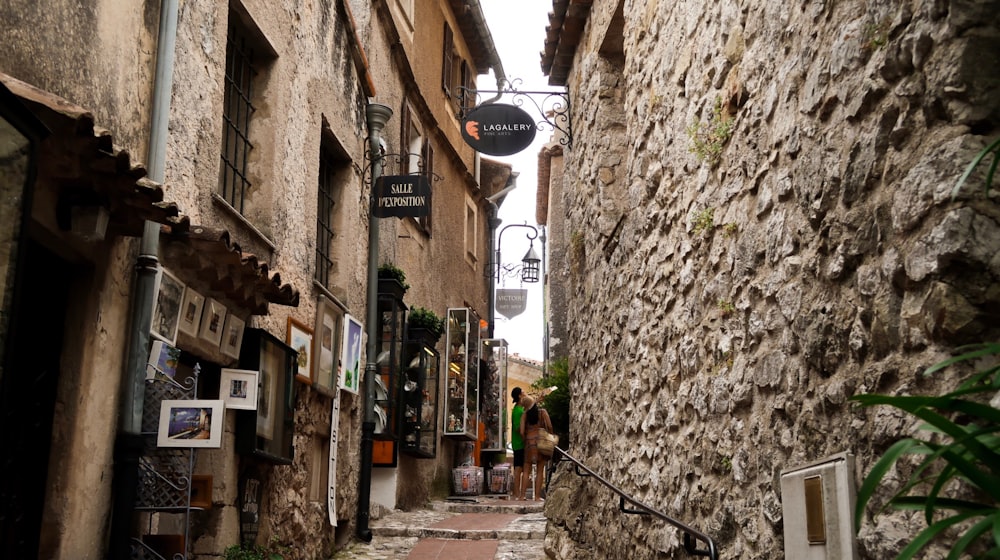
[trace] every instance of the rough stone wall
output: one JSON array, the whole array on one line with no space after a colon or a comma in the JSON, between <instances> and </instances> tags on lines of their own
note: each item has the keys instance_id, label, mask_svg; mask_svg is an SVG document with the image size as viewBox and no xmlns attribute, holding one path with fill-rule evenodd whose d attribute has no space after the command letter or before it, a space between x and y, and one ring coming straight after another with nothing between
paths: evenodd
<instances>
[{"instance_id":1,"label":"rough stone wall","mask_svg":"<svg viewBox=\"0 0 1000 560\"><path fill-rule=\"evenodd\" d=\"M962 342L996 339L1000 238L997 204L983 196L981 175L953 202L950 190L972 156L997 134L1000 119L999 2L624 2L624 61L599 52L618 2L595 0L570 77L575 132L562 185L567 218L569 238L583 236L560 267L570 277L569 326L574 454L638 499L710 534L720 546L721 558L768 559L784 557L779 471L845 451L857 455L857 481L896 438L910 432L914 423L887 409L856 409L847 398L864 392L931 393L954 384L954 377L923 378L919 373ZM545 511L551 520L546 548L559 558L684 558L677 531L663 524L620 514L613 494L562 467L551 488ZM898 515L866 521L858 542L861 558L889 559L916 531L922 520ZM716 160L708 147L692 153L692 123L711 124L715 105L734 125Z\"/></svg>"}]
</instances>

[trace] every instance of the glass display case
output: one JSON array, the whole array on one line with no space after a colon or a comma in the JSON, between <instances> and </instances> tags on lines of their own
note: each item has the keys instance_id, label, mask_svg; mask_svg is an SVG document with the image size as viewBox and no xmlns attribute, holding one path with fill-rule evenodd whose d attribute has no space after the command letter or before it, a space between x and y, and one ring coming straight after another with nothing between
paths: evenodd
<instances>
[{"instance_id":1,"label":"glass display case","mask_svg":"<svg viewBox=\"0 0 1000 560\"><path fill-rule=\"evenodd\" d=\"M445 399L444 435L474 440L478 439L479 405L479 317L470 308L449 308L447 316L446 380Z\"/></svg>"},{"instance_id":2,"label":"glass display case","mask_svg":"<svg viewBox=\"0 0 1000 560\"><path fill-rule=\"evenodd\" d=\"M383 467L395 467L397 459L397 447L400 423L398 411L399 395L399 373L402 356L406 306L395 294L380 293L378 296L379 336L376 342L376 352L375 399L374 404L375 420L373 458L373 465Z\"/></svg>"},{"instance_id":3,"label":"glass display case","mask_svg":"<svg viewBox=\"0 0 1000 560\"><path fill-rule=\"evenodd\" d=\"M407 365L401 378L402 412L403 416L401 450L415 456L427 458L436 457L437 435L437 425L438 379L440 363L440 356L434 349L420 342L408 342L406 355Z\"/></svg>"},{"instance_id":4,"label":"glass display case","mask_svg":"<svg viewBox=\"0 0 1000 560\"><path fill-rule=\"evenodd\" d=\"M258 389L256 410L238 410L236 432L238 453L255 456L278 464L291 464L293 459L294 405L294 379L297 368L297 352L276 337L261 329L246 329L241 347L239 364L241 369L258 371Z\"/></svg>"},{"instance_id":5,"label":"glass display case","mask_svg":"<svg viewBox=\"0 0 1000 560\"><path fill-rule=\"evenodd\" d=\"M508 344L505 339L482 339L480 358L480 399L479 404L480 420L483 424L485 439L482 445L482 451L504 451L506 443L506 423L508 416L506 412L506 392Z\"/></svg>"}]
</instances>

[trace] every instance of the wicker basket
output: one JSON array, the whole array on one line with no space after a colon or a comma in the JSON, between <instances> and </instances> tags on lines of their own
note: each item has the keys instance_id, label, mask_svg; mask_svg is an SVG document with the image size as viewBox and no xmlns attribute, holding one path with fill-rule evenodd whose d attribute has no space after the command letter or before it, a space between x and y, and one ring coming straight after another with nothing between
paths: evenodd
<instances>
[{"instance_id":1,"label":"wicker basket","mask_svg":"<svg viewBox=\"0 0 1000 560\"><path fill-rule=\"evenodd\" d=\"M483 467L466 466L453 469L454 495L477 495L481 494L483 487Z\"/></svg>"},{"instance_id":2,"label":"wicker basket","mask_svg":"<svg viewBox=\"0 0 1000 560\"><path fill-rule=\"evenodd\" d=\"M505 465L501 467L495 467L488 472L487 477L489 493L494 494L510 494L513 479L511 469Z\"/></svg>"}]
</instances>

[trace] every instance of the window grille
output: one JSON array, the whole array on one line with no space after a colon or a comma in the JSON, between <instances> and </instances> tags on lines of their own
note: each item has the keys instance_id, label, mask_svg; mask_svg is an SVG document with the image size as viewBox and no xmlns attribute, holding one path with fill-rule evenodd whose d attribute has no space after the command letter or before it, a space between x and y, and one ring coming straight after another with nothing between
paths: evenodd
<instances>
[{"instance_id":1,"label":"window grille","mask_svg":"<svg viewBox=\"0 0 1000 560\"><path fill-rule=\"evenodd\" d=\"M334 226L334 212L336 205L336 179L339 168L338 160L325 147L321 152L320 161L317 205L317 227L315 280L324 287L330 289L333 270L333 244L336 234Z\"/></svg>"},{"instance_id":2,"label":"window grille","mask_svg":"<svg viewBox=\"0 0 1000 560\"><path fill-rule=\"evenodd\" d=\"M253 59L254 53L243 30L235 19L230 19L227 43L222 144L220 174L220 188L224 199L235 209L242 214L244 210L245 199L251 187L247 174L249 157L253 147L249 137L250 122L255 109L252 103L252 85L256 72Z\"/></svg>"}]
</instances>

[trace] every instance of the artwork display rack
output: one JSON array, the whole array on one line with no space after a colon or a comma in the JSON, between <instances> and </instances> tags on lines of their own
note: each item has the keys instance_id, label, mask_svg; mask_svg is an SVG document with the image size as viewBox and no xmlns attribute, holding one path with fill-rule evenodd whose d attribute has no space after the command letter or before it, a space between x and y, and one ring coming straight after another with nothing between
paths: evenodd
<instances>
[{"instance_id":1,"label":"artwork display rack","mask_svg":"<svg viewBox=\"0 0 1000 560\"><path fill-rule=\"evenodd\" d=\"M161 402L165 400L190 400L196 398L200 365L195 364L192 375L179 382L157 370L152 378L146 378L142 422L143 451L139 461L139 476L135 508L136 512L148 512L146 523L146 534L132 541L131 560L184 560L188 559L190 515L191 507L192 478L196 451L192 448L162 448L157 446L157 439ZM160 526L177 527L164 519L157 519L163 513L176 515L180 518L175 521L182 525L182 534L168 535L153 533L154 520ZM169 551L165 556L158 551ZM146 366L155 370L152 365Z\"/></svg>"}]
</instances>

